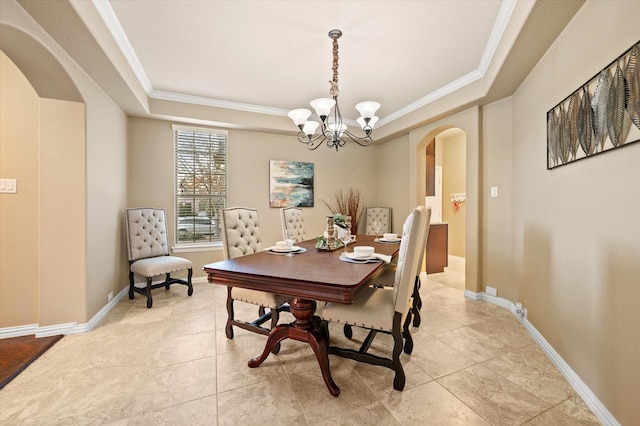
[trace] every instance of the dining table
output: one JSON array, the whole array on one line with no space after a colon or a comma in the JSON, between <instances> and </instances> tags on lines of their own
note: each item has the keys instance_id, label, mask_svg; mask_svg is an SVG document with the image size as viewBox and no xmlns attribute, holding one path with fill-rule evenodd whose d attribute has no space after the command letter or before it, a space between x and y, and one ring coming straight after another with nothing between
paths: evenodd
<instances>
[{"instance_id":1,"label":"dining table","mask_svg":"<svg viewBox=\"0 0 640 426\"><path fill-rule=\"evenodd\" d=\"M286 338L308 343L311 347L319 364L323 379L331 395L338 397L340 390L331 377L328 353L328 343L320 328L321 319L315 315L317 303L333 302L347 304L351 304L363 290L373 283L389 265L385 262L349 262L339 259L346 249L342 248L330 251L316 249L316 239L296 243L297 254L290 257L268 249L255 253L204 265L203 269L207 273L208 281L214 284L269 292L289 297L290 312L296 320L287 324L279 324L271 330L262 353L248 361L249 368L256 368L267 358L273 347ZM384 243L370 235L357 235L354 241L348 244L347 251L352 252L354 247L358 245L373 246L376 254L380 254L395 258L399 250L400 243Z\"/></svg>"}]
</instances>

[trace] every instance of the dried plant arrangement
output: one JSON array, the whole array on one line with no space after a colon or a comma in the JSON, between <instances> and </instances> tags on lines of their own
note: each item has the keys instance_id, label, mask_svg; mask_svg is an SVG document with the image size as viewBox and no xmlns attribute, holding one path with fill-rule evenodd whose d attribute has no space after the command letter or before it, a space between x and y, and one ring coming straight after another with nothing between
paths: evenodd
<instances>
[{"instance_id":1,"label":"dried plant arrangement","mask_svg":"<svg viewBox=\"0 0 640 426\"><path fill-rule=\"evenodd\" d=\"M323 203L331 212L333 215L340 214L351 217L351 231L352 235L356 235L358 230L359 224L362 218L365 208L365 204L363 201L361 191L352 187L347 190L343 190L342 188L336 190L334 197L336 202L331 203L322 199L318 200Z\"/></svg>"}]
</instances>

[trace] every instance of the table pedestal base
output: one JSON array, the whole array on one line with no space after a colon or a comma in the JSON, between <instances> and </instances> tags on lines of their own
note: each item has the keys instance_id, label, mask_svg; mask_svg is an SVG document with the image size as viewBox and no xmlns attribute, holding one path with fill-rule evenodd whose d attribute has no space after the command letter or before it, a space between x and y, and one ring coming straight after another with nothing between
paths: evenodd
<instances>
[{"instance_id":1,"label":"table pedestal base","mask_svg":"<svg viewBox=\"0 0 640 426\"><path fill-rule=\"evenodd\" d=\"M333 380L330 371L328 354L327 350L328 344L320 329L320 318L312 315L315 314L316 302L312 300L295 298L290 298L291 313L295 316L296 320L290 324L285 324L279 325L272 329L267 340L264 350L260 356L252 359L248 363L248 367L253 368L258 367L269 355L273 347L283 340L289 338L299 341L308 343L313 350L318 361L324 381L331 395L338 397L340 390Z\"/></svg>"}]
</instances>

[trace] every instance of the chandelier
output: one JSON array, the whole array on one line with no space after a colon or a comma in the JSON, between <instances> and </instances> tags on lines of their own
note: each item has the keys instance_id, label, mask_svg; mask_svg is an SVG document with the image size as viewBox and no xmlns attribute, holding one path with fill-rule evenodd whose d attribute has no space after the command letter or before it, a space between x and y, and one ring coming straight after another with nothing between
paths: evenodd
<instances>
[{"instance_id":1,"label":"chandelier","mask_svg":"<svg viewBox=\"0 0 640 426\"><path fill-rule=\"evenodd\" d=\"M378 117L374 115L381 104L370 101L358 103L355 107L361 116L356 120L364 132L364 136L358 136L350 132L343 120L338 103L338 40L342 35L341 30L333 29L328 34L333 41L333 63L332 67L333 77L330 83L330 94L333 98L319 98L311 101L310 106L314 108L320 122L307 120L311 114L310 110L302 108L290 111L288 115L300 130L297 135L298 142L305 143L310 150L315 150L326 141L328 147L338 149L346 145L347 140L353 141L362 146L369 146L372 142L371 134ZM320 133L316 134L317 128L320 128Z\"/></svg>"}]
</instances>

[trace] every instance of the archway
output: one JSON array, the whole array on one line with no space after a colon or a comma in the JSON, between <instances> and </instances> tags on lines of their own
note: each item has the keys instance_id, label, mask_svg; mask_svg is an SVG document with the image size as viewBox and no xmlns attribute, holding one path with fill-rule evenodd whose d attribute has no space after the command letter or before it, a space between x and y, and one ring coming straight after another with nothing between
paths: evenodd
<instances>
[{"instance_id":1,"label":"archway","mask_svg":"<svg viewBox=\"0 0 640 426\"><path fill-rule=\"evenodd\" d=\"M424 269L429 274L446 273L445 284L464 289L466 217L466 134L461 128L453 127L439 133L426 144L425 169L425 196L424 205L431 208L431 224Z\"/></svg>"},{"instance_id":2,"label":"archway","mask_svg":"<svg viewBox=\"0 0 640 426\"><path fill-rule=\"evenodd\" d=\"M2 175L18 179L18 192L15 197L5 199L8 205L2 212L0 218L11 232L2 236L1 262L8 267L3 268L1 286L3 306L16 306L18 310L3 310L0 327L17 329L16 335L32 334L43 335L43 327L80 322L86 317L85 285L86 279L86 265L84 251L86 244L86 202L85 177L86 115L84 103L77 87L65 69L47 48L30 35L10 25L0 24L0 46L6 66L2 84L12 90L3 90L0 144L3 148ZM22 283L31 282L28 287Z\"/></svg>"},{"instance_id":3,"label":"archway","mask_svg":"<svg viewBox=\"0 0 640 426\"><path fill-rule=\"evenodd\" d=\"M426 148L430 141L443 131L456 127L462 129L466 134L466 195L465 208L466 212L465 223L465 284L466 294L471 297L480 292L480 242L481 238L480 219L480 115L479 108L474 107L413 131L410 135L411 151L415 161L410 171L412 178L411 183L413 187L410 193L411 203L415 205L424 203L426 192L426 186L424 177L426 172Z\"/></svg>"}]
</instances>

